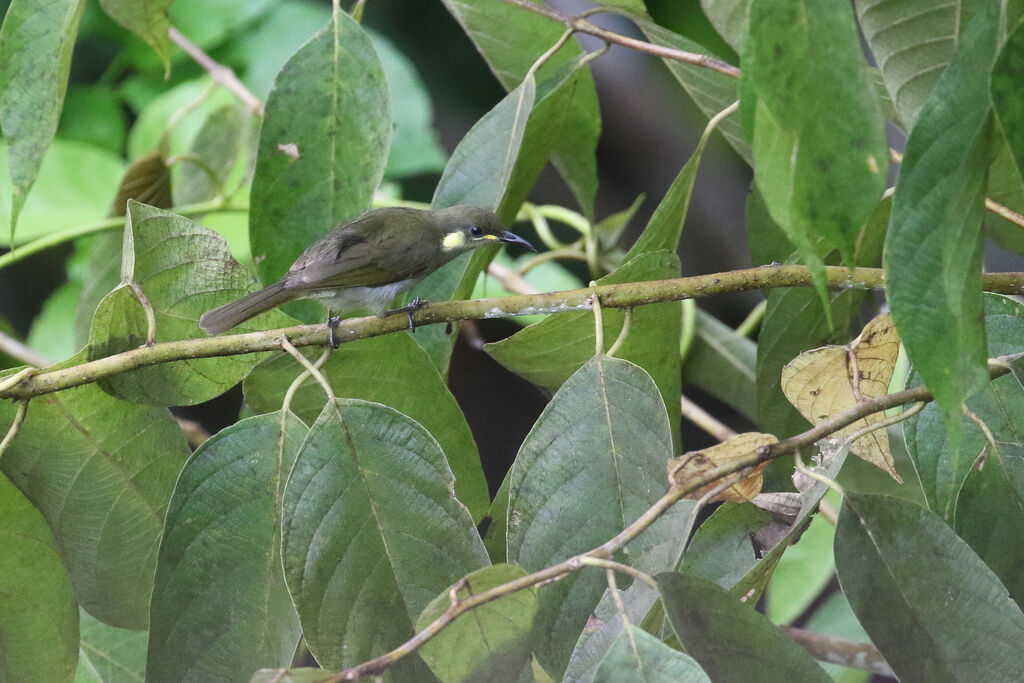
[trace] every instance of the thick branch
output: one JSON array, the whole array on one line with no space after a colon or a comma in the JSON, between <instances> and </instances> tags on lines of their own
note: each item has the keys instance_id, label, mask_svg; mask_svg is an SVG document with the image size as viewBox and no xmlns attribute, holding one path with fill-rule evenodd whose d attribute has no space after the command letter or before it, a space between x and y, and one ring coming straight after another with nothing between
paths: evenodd
<instances>
[{"instance_id":1,"label":"thick branch","mask_svg":"<svg viewBox=\"0 0 1024 683\"><path fill-rule=\"evenodd\" d=\"M735 292L783 287L812 286L811 278L805 266L771 265L756 268L667 280L619 284L558 292L461 301L440 302L427 305L415 312L413 319L417 326L471 319L490 318L591 309L590 297L596 292L604 307L623 308ZM275 338L284 336L297 347L327 344L328 328L318 324L236 335L158 343L63 369L40 372L0 391L0 398L28 398L78 386L143 367L180 360L279 350ZM356 318L341 322L335 332L336 338L342 343L404 330L408 324L405 314L381 319L372 317ZM825 272L829 286L835 288L881 289L884 285L883 271L879 269L828 267ZM1008 294L1021 294L1024 290L1024 273L985 274L984 287L986 291Z\"/></svg>"}]
</instances>

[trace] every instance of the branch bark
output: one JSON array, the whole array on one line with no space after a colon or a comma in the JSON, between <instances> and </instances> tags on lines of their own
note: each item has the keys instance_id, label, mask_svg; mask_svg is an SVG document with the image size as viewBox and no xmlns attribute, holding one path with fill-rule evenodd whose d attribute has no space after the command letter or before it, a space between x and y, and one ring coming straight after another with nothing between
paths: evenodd
<instances>
[{"instance_id":1,"label":"branch bark","mask_svg":"<svg viewBox=\"0 0 1024 683\"><path fill-rule=\"evenodd\" d=\"M624 308L743 291L813 285L807 267L792 265L770 265L755 268L659 281L626 283L558 292L427 304L413 314L416 326L472 319L498 318L541 313L555 314L576 310L591 310L591 296L597 295L603 307ZM70 367L34 373L0 390L0 398L29 398L86 384L139 368L179 360L260 352L281 349L274 339L283 336L297 347L326 345L329 335L326 325L316 324L245 334L159 343ZM385 318L365 317L341 321L334 336L343 343L404 330L409 322L404 314ZM885 284L882 269L829 267L825 270L827 281L831 288L881 289ZM984 275L984 290L991 292L1019 295L1024 292L1024 273L993 273Z\"/></svg>"}]
</instances>

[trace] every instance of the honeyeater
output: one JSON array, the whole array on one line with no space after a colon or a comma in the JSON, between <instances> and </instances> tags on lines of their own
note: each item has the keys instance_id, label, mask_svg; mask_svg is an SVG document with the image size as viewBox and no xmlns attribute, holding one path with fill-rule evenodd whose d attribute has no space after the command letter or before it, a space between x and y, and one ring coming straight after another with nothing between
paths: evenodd
<instances>
[{"instance_id":1,"label":"honeyeater","mask_svg":"<svg viewBox=\"0 0 1024 683\"><path fill-rule=\"evenodd\" d=\"M373 210L338 226L307 248L281 279L265 288L203 314L198 324L210 335L220 334L250 318L292 300L308 298L322 299L329 311L336 313L363 310L380 316L394 312L385 310L396 296L457 256L472 249L502 242L520 244L535 250L529 242L507 230L496 214L471 205L432 210L392 207ZM415 302L413 308L398 309L404 313L415 309Z\"/></svg>"}]
</instances>

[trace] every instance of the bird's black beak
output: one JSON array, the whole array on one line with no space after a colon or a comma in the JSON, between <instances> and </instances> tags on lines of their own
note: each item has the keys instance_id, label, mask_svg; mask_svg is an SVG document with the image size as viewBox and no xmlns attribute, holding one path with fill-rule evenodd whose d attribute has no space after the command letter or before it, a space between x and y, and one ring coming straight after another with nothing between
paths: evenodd
<instances>
[{"instance_id":1,"label":"bird's black beak","mask_svg":"<svg viewBox=\"0 0 1024 683\"><path fill-rule=\"evenodd\" d=\"M498 237L499 241L506 243L514 243L522 245L535 252L537 251L530 242L509 231L505 231Z\"/></svg>"}]
</instances>

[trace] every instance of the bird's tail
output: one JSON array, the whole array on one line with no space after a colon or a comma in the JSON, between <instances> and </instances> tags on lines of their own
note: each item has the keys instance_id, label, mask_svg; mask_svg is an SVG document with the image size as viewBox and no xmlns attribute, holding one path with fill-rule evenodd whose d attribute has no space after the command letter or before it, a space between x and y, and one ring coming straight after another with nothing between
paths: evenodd
<instances>
[{"instance_id":1,"label":"bird's tail","mask_svg":"<svg viewBox=\"0 0 1024 683\"><path fill-rule=\"evenodd\" d=\"M277 282L260 290L220 307L208 311L202 315L199 321L199 326L210 335L218 335L255 316L278 306L294 298L294 293L285 289L284 282Z\"/></svg>"}]
</instances>

